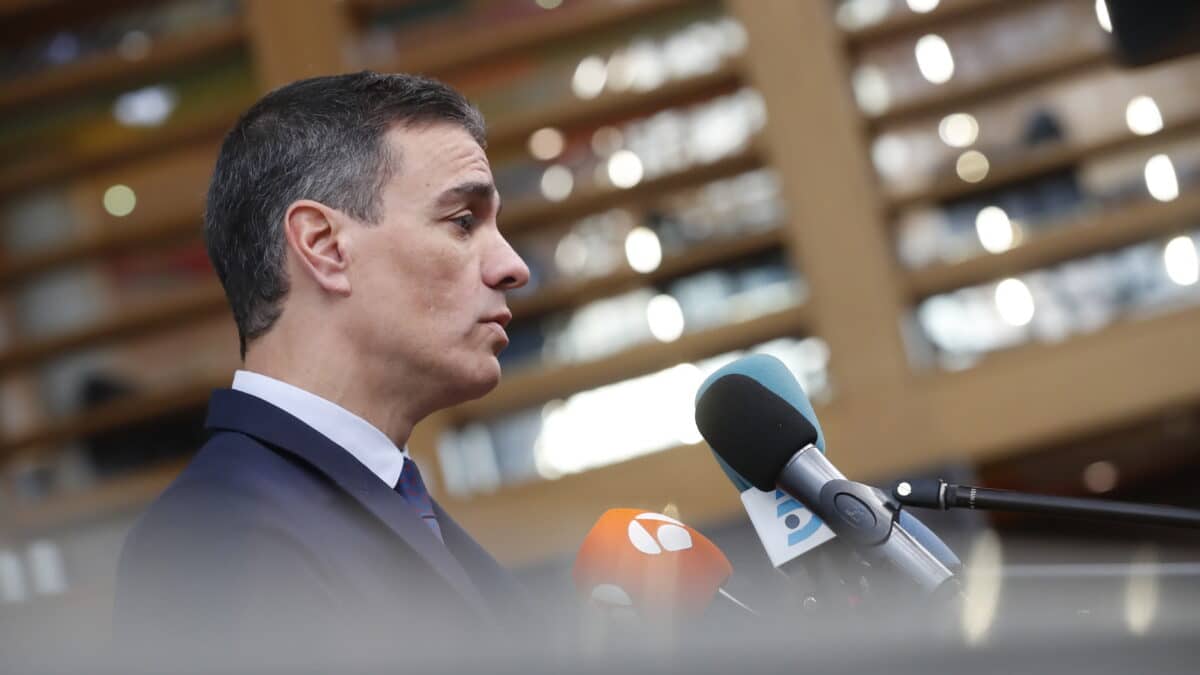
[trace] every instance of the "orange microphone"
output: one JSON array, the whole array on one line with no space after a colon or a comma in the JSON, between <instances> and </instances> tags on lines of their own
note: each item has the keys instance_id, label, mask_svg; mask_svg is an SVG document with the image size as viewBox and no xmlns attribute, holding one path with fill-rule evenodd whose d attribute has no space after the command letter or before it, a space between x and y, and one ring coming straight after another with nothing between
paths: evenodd
<instances>
[{"instance_id":1,"label":"orange microphone","mask_svg":"<svg viewBox=\"0 0 1200 675\"><path fill-rule=\"evenodd\" d=\"M573 578L579 594L587 601L608 609L627 608L646 618L666 618L676 616L697 616L703 614L719 594L746 611L753 611L724 592L721 587L732 575L732 566L720 549L698 531L668 516L639 509L622 508L607 510L588 533L579 550L573 570Z\"/></svg>"}]
</instances>

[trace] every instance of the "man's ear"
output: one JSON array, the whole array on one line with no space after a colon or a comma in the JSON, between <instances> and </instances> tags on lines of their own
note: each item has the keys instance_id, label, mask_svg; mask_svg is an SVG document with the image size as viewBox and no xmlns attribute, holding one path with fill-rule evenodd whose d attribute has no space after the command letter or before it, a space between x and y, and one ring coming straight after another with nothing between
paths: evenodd
<instances>
[{"instance_id":1,"label":"man's ear","mask_svg":"<svg viewBox=\"0 0 1200 675\"><path fill-rule=\"evenodd\" d=\"M347 269L348 262L343 241L346 218L340 213L318 202L310 200L298 200L289 206L284 217L284 230L287 243L299 266L316 284L328 292L348 295L351 289Z\"/></svg>"}]
</instances>

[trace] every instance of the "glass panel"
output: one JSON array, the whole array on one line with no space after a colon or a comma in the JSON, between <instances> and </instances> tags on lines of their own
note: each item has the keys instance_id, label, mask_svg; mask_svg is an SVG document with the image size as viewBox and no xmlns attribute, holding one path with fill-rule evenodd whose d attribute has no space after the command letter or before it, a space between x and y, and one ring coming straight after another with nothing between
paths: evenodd
<instances>
[{"instance_id":1,"label":"glass panel","mask_svg":"<svg viewBox=\"0 0 1200 675\"><path fill-rule=\"evenodd\" d=\"M1058 342L1073 335L1092 332L1125 317L1135 318L1200 303L1200 265L1197 258L1200 231L1195 230L1166 240L1137 244L1111 253L1091 256L1011 278L931 297L917 306L914 317L933 363L952 369L970 367L984 354L1030 342Z\"/></svg>"},{"instance_id":2,"label":"glass panel","mask_svg":"<svg viewBox=\"0 0 1200 675\"><path fill-rule=\"evenodd\" d=\"M1108 35L1099 27L1089 3L1076 0L1051 0L1044 2L1026 4L985 21L963 21L947 27L944 31L870 45L861 51L854 63L851 82L856 99L863 112L873 116L938 94L939 86L950 84L957 86L987 83L1003 74L1034 65L1072 59L1082 54L1103 54L1108 50Z\"/></svg>"},{"instance_id":3,"label":"glass panel","mask_svg":"<svg viewBox=\"0 0 1200 675\"><path fill-rule=\"evenodd\" d=\"M508 205L530 201L563 201L578 192L590 189L630 188L642 182L714 162L745 150L765 124L766 112L761 96L751 88L680 109L663 110L649 117L566 136L562 151L547 160L539 160L524 153L492 156L493 170L498 188Z\"/></svg>"},{"instance_id":4,"label":"glass panel","mask_svg":"<svg viewBox=\"0 0 1200 675\"><path fill-rule=\"evenodd\" d=\"M1102 216L1129 205L1153 201L1171 201L1200 183L1200 138L1175 144L1166 153L1142 150L1101 157L999 189L984 191L947 203L940 208L911 209L901 214L897 232L897 252L902 263L909 268L960 262L976 256L1002 252L1032 241L1041 233L1076 227L1086 227Z\"/></svg>"},{"instance_id":5,"label":"glass panel","mask_svg":"<svg viewBox=\"0 0 1200 675\"><path fill-rule=\"evenodd\" d=\"M70 65L104 53L115 52L126 60L137 61L146 57L154 40L184 35L224 21L239 14L238 0L174 0L166 2L143 3L82 21L57 20L56 25L68 24L68 28L50 33L21 37L0 48L0 83L35 76L45 71ZM64 12L75 8L62 8Z\"/></svg>"},{"instance_id":6,"label":"glass panel","mask_svg":"<svg viewBox=\"0 0 1200 675\"><path fill-rule=\"evenodd\" d=\"M826 402L830 394L827 375L829 349L819 337L777 339L743 351L732 352L691 363L683 363L646 375L587 391L444 433L439 440L438 453L445 485L450 494L460 497L489 492L504 486L554 478L604 466L703 440L695 427L693 403L696 390L707 375L746 353L769 353L783 360L815 402Z\"/></svg>"}]
</instances>

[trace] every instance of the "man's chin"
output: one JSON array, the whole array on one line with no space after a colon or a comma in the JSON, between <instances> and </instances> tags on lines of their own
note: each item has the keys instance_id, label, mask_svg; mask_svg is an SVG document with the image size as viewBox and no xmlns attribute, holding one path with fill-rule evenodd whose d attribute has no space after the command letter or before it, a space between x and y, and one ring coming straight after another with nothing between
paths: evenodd
<instances>
[{"instance_id":1,"label":"man's chin","mask_svg":"<svg viewBox=\"0 0 1200 675\"><path fill-rule=\"evenodd\" d=\"M499 384L501 380L501 369L497 359L492 358L490 364L483 365L477 370L469 374L463 381L462 392L464 401L478 399L493 391Z\"/></svg>"}]
</instances>

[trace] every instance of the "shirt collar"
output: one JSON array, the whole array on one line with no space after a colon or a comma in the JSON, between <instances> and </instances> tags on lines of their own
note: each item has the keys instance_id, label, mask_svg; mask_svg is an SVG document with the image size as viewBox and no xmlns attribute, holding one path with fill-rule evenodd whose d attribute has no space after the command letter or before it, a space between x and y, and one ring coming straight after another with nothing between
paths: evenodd
<instances>
[{"instance_id":1,"label":"shirt collar","mask_svg":"<svg viewBox=\"0 0 1200 675\"><path fill-rule=\"evenodd\" d=\"M233 389L259 398L281 409L302 421L344 449L385 483L394 488L398 482L408 450L398 448L383 432L359 416L328 400L282 381L261 374L237 369L232 385Z\"/></svg>"}]
</instances>

